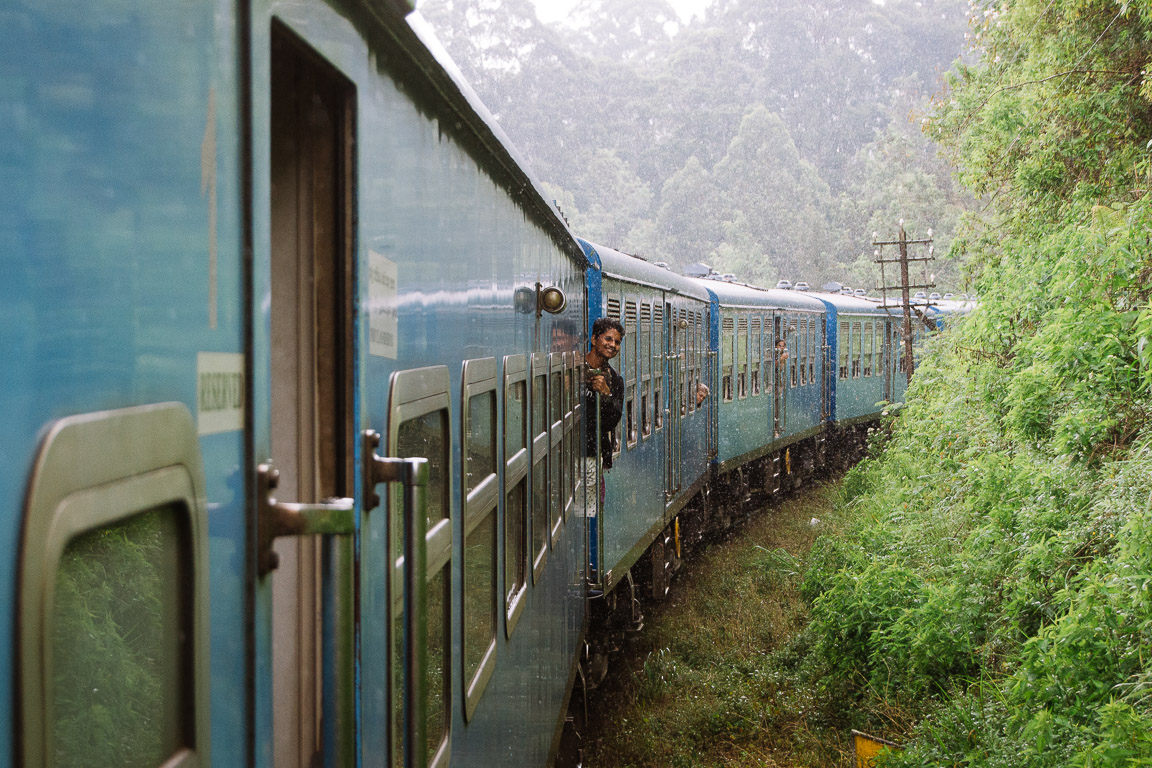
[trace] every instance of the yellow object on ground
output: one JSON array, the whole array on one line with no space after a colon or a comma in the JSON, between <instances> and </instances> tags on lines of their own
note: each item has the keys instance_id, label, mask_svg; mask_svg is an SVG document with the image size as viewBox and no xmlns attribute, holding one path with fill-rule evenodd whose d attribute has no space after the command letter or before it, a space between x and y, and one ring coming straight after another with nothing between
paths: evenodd
<instances>
[{"instance_id":1,"label":"yellow object on ground","mask_svg":"<svg viewBox=\"0 0 1152 768\"><path fill-rule=\"evenodd\" d=\"M871 768L876 765L876 759L883 751L894 750L902 750L900 746L890 741L855 730L850 731L854 737L856 762L856 768Z\"/></svg>"}]
</instances>

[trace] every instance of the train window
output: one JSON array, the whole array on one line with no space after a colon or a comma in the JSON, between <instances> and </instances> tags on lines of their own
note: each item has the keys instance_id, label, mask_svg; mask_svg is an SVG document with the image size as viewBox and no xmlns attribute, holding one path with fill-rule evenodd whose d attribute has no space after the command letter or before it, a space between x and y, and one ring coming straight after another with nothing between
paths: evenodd
<instances>
[{"instance_id":1,"label":"train window","mask_svg":"<svg viewBox=\"0 0 1152 768\"><path fill-rule=\"evenodd\" d=\"M465 716L471 718L495 666L497 593L496 575L497 563L497 509L499 498L496 433L496 358L485 358L465 361L462 375L464 411L461 425L465 472L465 492L463 513L462 610Z\"/></svg>"},{"instance_id":2,"label":"train window","mask_svg":"<svg viewBox=\"0 0 1152 768\"><path fill-rule=\"evenodd\" d=\"M182 404L162 404L66 418L50 426L28 487L19 566L20 591L16 671L20 684L20 748L26 764L84 765L189 766L208 760L201 746L208 741L206 516L199 447L191 415Z\"/></svg>"},{"instance_id":3,"label":"train window","mask_svg":"<svg viewBox=\"0 0 1152 768\"><path fill-rule=\"evenodd\" d=\"M636 302L631 300L625 302L625 313L624 324L625 328L624 349L624 359L621 364L621 372L624 376L626 383L631 383L636 381L639 366L638 359L638 339L637 306Z\"/></svg>"},{"instance_id":4,"label":"train window","mask_svg":"<svg viewBox=\"0 0 1152 768\"><path fill-rule=\"evenodd\" d=\"M548 381L547 360L544 355L534 354L533 359L531 402L532 467L531 472L531 547L534 580L539 578L546 560L548 541L549 502L547 464L549 441L547 386Z\"/></svg>"},{"instance_id":5,"label":"train window","mask_svg":"<svg viewBox=\"0 0 1152 768\"><path fill-rule=\"evenodd\" d=\"M650 385L650 381L643 381L641 387L641 405L640 409L641 417L641 435L645 439L651 436L652 432Z\"/></svg>"},{"instance_id":6,"label":"train window","mask_svg":"<svg viewBox=\"0 0 1152 768\"><path fill-rule=\"evenodd\" d=\"M638 365L640 378L646 378L651 375L652 367L651 357L652 353L651 339L652 329L652 305L646 302L640 305L639 340L640 348Z\"/></svg>"},{"instance_id":7,"label":"train window","mask_svg":"<svg viewBox=\"0 0 1152 768\"><path fill-rule=\"evenodd\" d=\"M429 475L426 493L426 601L424 606L427 655L427 665L424 671L426 695L426 732L428 755L434 755L447 745L449 728L450 678L450 591L451 529L449 508L448 411L443 407L401 422L397 428L393 455L426 457L429 462ZM394 673L400 675L404 667L401 627L404 621L400 574L403 540L402 515L394 514L392 534L397 571L394 577ZM403 732L404 713L400 704L401 683L398 679L393 688L395 696L394 709L395 734L399 737Z\"/></svg>"},{"instance_id":8,"label":"train window","mask_svg":"<svg viewBox=\"0 0 1152 768\"><path fill-rule=\"evenodd\" d=\"M820 337L816 323L816 318L810 318L808 322L808 327L812 341L810 349L813 351L808 358L808 380L812 383L816 383L816 365L817 359L824 360L823 350L824 344L820 342ZM824 364L820 363L820 370L824 371Z\"/></svg>"},{"instance_id":9,"label":"train window","mask_svg":"<svg viewBox=\"0 0 1152 768\"><path fill-rule=\"evenodd\" d=\"M748 394L748 349L749 341L748 320L747 316L738 319L737 334L737 369L738 373L737 386L737 393L739 398L746 398Z\"/></svg>"},{"instance_id":10,"label":"train window","mask_svg":"<svg viewBox=\"0 0 1152 768\"><path fill-rule=\"evenodd\" d=\"M733 377L735 330L735 323L733 317L723 317L722 322L722 342L721 346L722 362L722 398L726 401L733 401Z\"/></svg>"},{"instance_id":11,"label":"train window","mask_svg":"<svg viewBox=\"0 0 1152 768\"><path fill-rule=\"evenodd\" d=\"M799 376L798 385L803 386L807 384L807 366L809 351L809 343L807 323L806 319L802 317L799 321L798 331L797 335Z\"/></svg>"},{"instance_id":12,"label":"train window","mask_svg":"<svg viewBox=\"0 0 1152 768\"><path fill-rule=\"evenodd\" d=\"M510 636L523 609L526 580L528 552L526 539L528 528L527 480L529 461L526 431L528 424L527 367L524 354L504 357L504 455L505 459L504 557L506 633Z\"/></svg>"},{"instance_id":13,"label":"train window","mask_svg":"<svg viewBox=\"0 0 1152 768\"><path fill-rule=\"evenodd\" d=\"M636 393L636 387L635 382L627 385L626 391L625 414L626 436L628 449L634 447L638 441L637 418L635 405Z\"/></svg>"},{"instance_id":14,"label":"train window","mask_svg":"<svg viewBox=\"0 0 1152 768\"><path fill-rule=\"evenodd\" d=\"M752 320L750 340L751 346L751 369L750 380L751 396L758 396L760 392L760 372L763 353L762 344L762 320L757 317Z\"/></svg>"},{"instance_id":15,"label":"train window","mask_svg":"<svg viewBox=\"0 0 1152 768\"><path fill-rule=\"evenodd\" d=\"M788 339L790 370L790 386L795 388L798 384L798 366L799 354L797 332L797 324L794 319L789 323L788 330Z\"/></svg>"},{"instance_id":16,"label":"train window","mask_svg":"<svg viewBox=\"0 0 1152 768\"><path fill-rule=\"evenodd\" d=\"M839 379L847 379L849 374L850 332L850 325L841 317L841 321L838 325L838 341Z\"/></svg>"},{"instance_id":17,"label":"train window","mask_svg":"<svg viewBox=\"0 0 1152 768\"><path fill-rule=\"evenodd\" d=\"M663 425L663 390L665 359L664 336L664 306L657 303L654 307L654 336L653 341L654 363L653 405L655 430L660 431Z\"/></svg>"},{"instance_id":18,"label":"train window","mask_svg":"<svg viewBox=\"0 0 1152 768\"><path fill-rule=\"evenodd\" d=\"M880 376L884 375L884 325L883 321L876 321L874 328L874 352L875 356L874 365L874 374Z\"/></svg>"},{"instance_id":19,"label":"train window","mask_svg":"<svg viewBox=\"0 0 1152 768\"><path fill-rule=\"evenodd\" d=\"M857 321L852 323L851 373L851 378L859 378L861 374L862 327L861 322Z\"/></svg>"},{"instance_id":20,"label":"train window","mask_svg":"<svg viewBox=\"0 0 1152 768\"><path fill-rule=\"evenodd\" d=\"M863 377L871 377L873 374L873 349L874 333L872 321L865 321L863 325Z\"/></svg>"},{"instance_id":21,"label":"train window","mask_svg":"<svg viewBox=\"0 0 1152 768\"><path fill-rule=\"evenodd\" d=\"M553 353L551 359L550 385L549 390L550 412L548 472L549 476L549 507L550 521L553 543L558 535L563 516L565 497L565 487L563 474L564 456L563 438L564 434L565 394L563 386L563 354Z\"/></svg>"}]
</instances>

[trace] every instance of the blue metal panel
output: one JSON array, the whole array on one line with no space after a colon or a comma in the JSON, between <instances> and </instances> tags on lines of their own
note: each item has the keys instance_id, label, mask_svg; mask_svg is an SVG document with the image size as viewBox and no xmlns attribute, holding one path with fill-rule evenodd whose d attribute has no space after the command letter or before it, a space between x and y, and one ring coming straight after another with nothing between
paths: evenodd
<instances>
[{"instance_id":1,"label":"blue metal panel","mask_svg":"<svg viewBox=\"0 0 1152 768\"><path fill-rule=\"evenodd\" d=\"M5 425L0 451L0 550L16 553L24 486L41 432L50 421L66 415L178 399L197 414L197 352L242 353L240 198L233 9L230 2L187 2L178 11L142 2L13 5L4 11L5 40L0 52L0 109L5 127L0 143L0 347L7 351L0 379L0 422ZM244 506L242 433L236 430L201 437L210 515L213 746L218 764L244 752ZM11 675L0 683L0 755L13 755ZM12 617L16 556L0 567L0 615ZM11 626L0 632L0 658L13 659Z\"/></svg>"}]
</instances>

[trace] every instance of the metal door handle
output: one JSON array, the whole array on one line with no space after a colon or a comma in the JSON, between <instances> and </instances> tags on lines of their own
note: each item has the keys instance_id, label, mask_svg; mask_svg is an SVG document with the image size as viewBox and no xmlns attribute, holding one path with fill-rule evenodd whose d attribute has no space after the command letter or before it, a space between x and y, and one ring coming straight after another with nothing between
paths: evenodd
<instances>
[{"instance_id":1,"label":"metal door handle","mask_svg":"<svg viewBox=\"0 0 1152 768\"><path fill-rule=\"evenodd\" d=\"M279 566L279 556L272 548L273 541L278 537L313 535L346 535L354 532L354 500L350 498L337 498L318 503L291 503L278 501L273 494L279 483L279 472L269 461L259 465L256 476L257 490L258 562L259 575L263 577Z\"/></svg>"}]
</instances>

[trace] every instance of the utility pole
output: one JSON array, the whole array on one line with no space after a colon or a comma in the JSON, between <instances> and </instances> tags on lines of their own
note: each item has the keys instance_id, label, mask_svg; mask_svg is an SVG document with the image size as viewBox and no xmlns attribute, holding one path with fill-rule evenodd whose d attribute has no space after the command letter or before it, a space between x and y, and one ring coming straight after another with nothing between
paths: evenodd
<instances>
[{"instance_id":1,"label":"utility pole","mask_svg":"<svg viewBox=\"0 0 1152 768\"><path fill-rule=\"evenodd\" d=\"M873 233L874 261L881 267L881 290L884 308L892 306L888 300L888 291L900 290L899 305L902 309L903 321L901 335L905 352L905 371L909 384L913 373L913 343L912 316L914 312L926 324L930 323L925 314L914 308L910 294L913 289L927 290L936 287L928 275L928 262L934 260L932 234L932 228L927 229L927 239L908 240L901 218L899 225L898 239L893 241L877 241L877 233ZM898 263L900 267L900 281L898 285L886 285L884 264ZM910 284L909 262L922 262L924 272L924 281L919 284ZM909 256L908 245L928 245L927 252L925 256ZM898 245L898 255L894 258L883 258L882 246ZM924 299L925 310L929 305L931 300Z\"/></svg>"}]
</instances>

